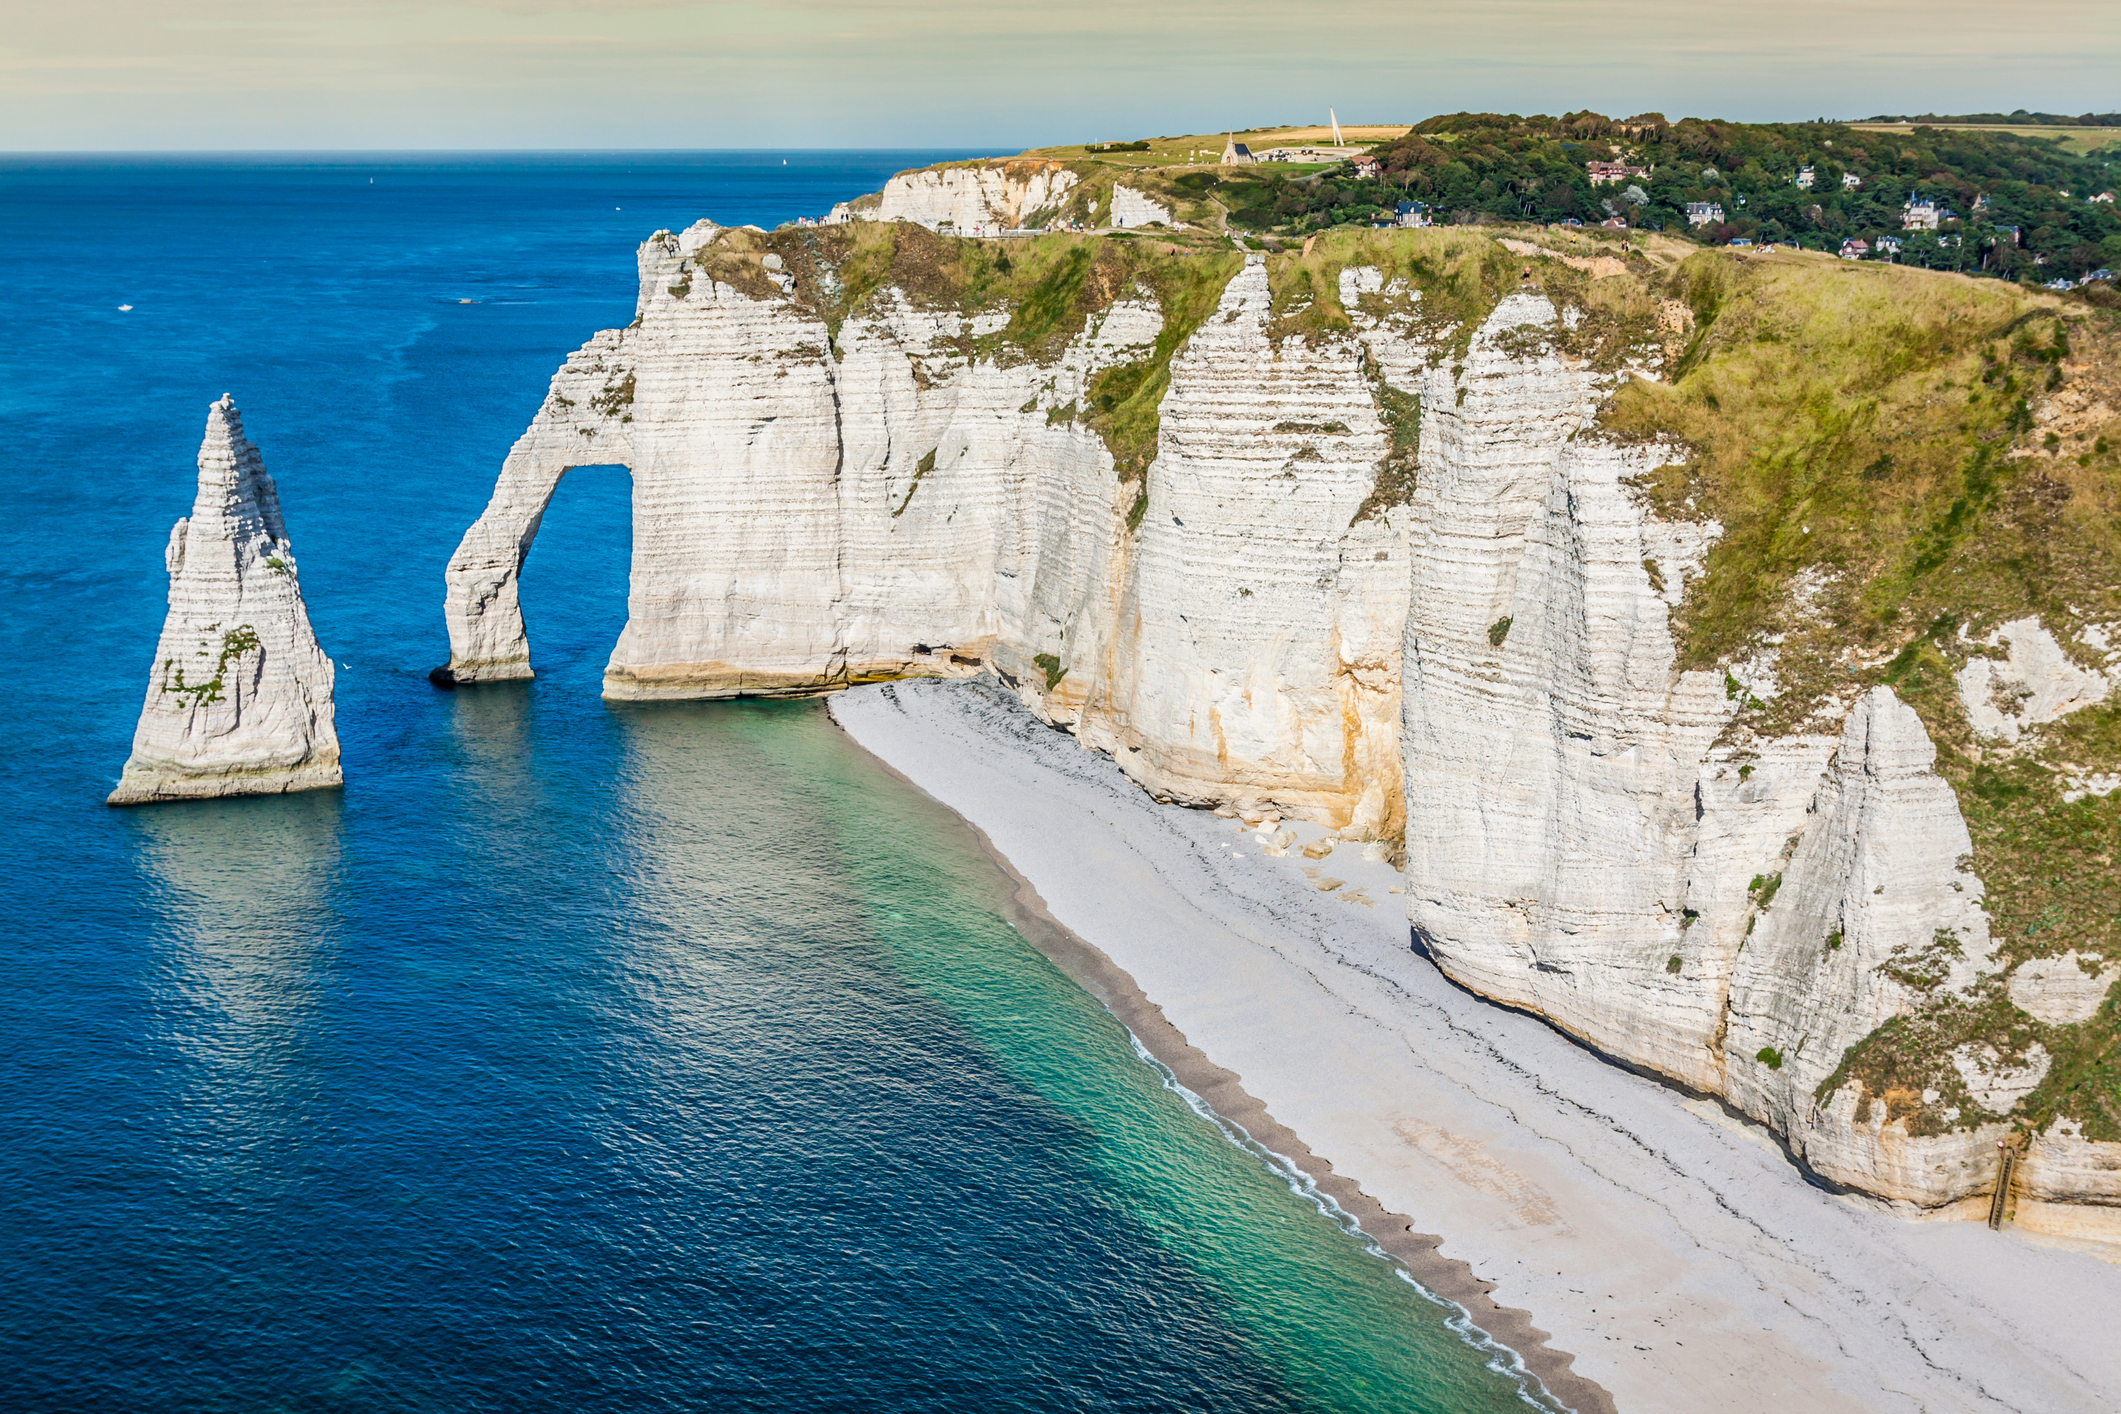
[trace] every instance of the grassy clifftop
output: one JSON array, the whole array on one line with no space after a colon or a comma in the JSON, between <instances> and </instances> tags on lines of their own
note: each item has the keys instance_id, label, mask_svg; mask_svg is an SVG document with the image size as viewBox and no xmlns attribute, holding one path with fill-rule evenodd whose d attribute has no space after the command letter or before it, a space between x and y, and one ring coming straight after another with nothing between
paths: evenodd
<instances>
[{"instance_id":1,"label":"grassy clifftop","mask_svg":"<svg viewBox=\"0 0 2121 1414\"><path fill-rule=\"evenodd\" d=\"M1318 162L1221 167L1222 133L1037 149L1013 159L1063 162L1083 180L1083 199L1122 180L1169 203L1180 220L1264 236L1300 236L1389 216L1398 201L1421 201L1444 223L1619 220L1631 229L1717 245L1741 237L1836 251L1846 238L1898 242L1897 252L1874 248L1872 258L2041 283L2121 266L2121 205L2099 198L2121 186L2121 125L2021 126L1972 122L1750 124L1646 114L1617 119L1586 111L1559 116L1459 113L1430 117L1411 127L1346 128L1350 148ZM1235 134L1254 148L1325 146L1326 130L1286 128ZM1935 229L1903 230L1903 209L1911 199L1934 203ZM1586 164L1619 162L1626 176L1594 182ZM1704 225L1689 224L1691 202L1721 213ZM1367 153L1377 170L1359 172L1348 159ZM1061 218L1085 217L1088 200L1077 200Z\"/></svg>"},{"instance_id":2,"label":"grassy clifftop","mask_svg":"<svg viewBox=\"0 0 2121 1414\"><path fill-rule=\"evenodd\" d=\"M1717 521L1724 530L1675 617L1681 667L1715 670L1772 660L1776 689L1742 693L1734 746L1800 731L1831 731L1860 690L1886 683L1922 715L1970 829L1993 931L2010 963L2075 951L2121 960L2121 792L2065 799L2084 778L2121 772L2121 694L2028 731L2014 747L1976 737L1955 678L2003 623L2035 615L2082 667L2104 668L2101 636L2121 642L2121 313L1999 281L1791 253L1747 256L1660 237L1533 227L1335 230L1267 257L1274 341L1321 341L1353 332L1338 276L1348 266L1376 266L1387 278L1367 312L1418 316L1438 366L1460 357L1472 331L1508 290L1538 287L1575 315L1559 349L1620 379L1595 434L1669 448L1669 458L1638 490L1664 518ZM1170 361L1213 308L1242 259L1224 236L1067 235L1003 242L945 238L913 225L852 225L726 233L698 262L712 276L773 296L760 257L775 253L829 330L886 297L967 313L1007 310L1000 332L961 341L963 358L1050 362L1094 316L1122 297L1154 299L1166 314L1166 330L1148 357L1103 372L1084 403L1045 410L1049 418L1083 420L1107 440L1121 478L1139 483L1154 456ZM2114 1002L2081 1026L2045 1026L2012 1006L2000 978L1969 999L1938 993L1852 1050L1841 1069L1922 1133L1984 1118L1949 1055L1971 1041L2022 1058L2037 1044L2053 1059L2045 1082L2014 1111L2029 1126L2070 1116L2093 1138L2121 1140L2121 1017ZM1421 420L1411 392L1376 379L1371 393L1394 439L1366 514L1410 497ZM1659 379L1623 379L1622 369L1649 364Z\"/></svg>"},{"instance_id":3,"label":"grassy clifftop","mask_svg":"<svg viewBox=\"0 0 2121 1414\"><path fill-rule=\"evenodd\" d=\"M1780 694L1746 701L1737 741L1832 725L1819 712L1878 682L1890 685L1922 715L1968 823L1993 931L2009 963L2072 951L2121 958L2121 793L2064 799L2072 782L2121 769L2121 701L2114 697L2032 730L2014 747L1976 737L1955 677L2004 623L2035 615L2083 668L2102 667L2121 608L2121 318L2107 310L1962 277L1825 260L1700 253L1669 270L1662 287L1688 303L1696 327L1668 385L1635 382L1617 395L1603 417L1611 436L1667 438L1687 451L1643 488L1668 516L1716 518L1726 528L1678 618L1683 666L1708 668L1773 650ZM1949 1055L1962 1044L1987 1042L2008 1060L2039 1046L2053 1059L2046 1081L2015 1112L2033 1128L2069 1116L2092 1138L2121 1141L2121 1022L2112 1003L2082 1026L2045 1026L2012 1006L2000 979L1969 999L1937 994L1851 1051L1833 1085L1856 1078L1920 1134L1984 1117Z\"/></svg>"}]
</instances>

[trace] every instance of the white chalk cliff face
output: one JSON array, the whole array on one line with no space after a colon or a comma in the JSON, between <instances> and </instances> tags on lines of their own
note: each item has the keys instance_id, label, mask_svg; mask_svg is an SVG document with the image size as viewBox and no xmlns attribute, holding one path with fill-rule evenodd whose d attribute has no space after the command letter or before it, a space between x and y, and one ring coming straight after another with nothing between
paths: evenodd
<instances>
[{"instance_id":1,"label":"white chalk cliff face","mask_svg":"<svg viewBox=\"0 0 2121 1414\"><path fill-rule=\"evenodd\" d=\"M1356 522L1383 446L1354 345L1314 352L1268 342L1266 268L1256 256L1227 286L1217 311L1173 364L1155 468L1146 488L1120 480L1104 442L1071 414L1099 370L1144 356L1163 328L1158 304L1139 289L1098 312L1052 364L965 360L958 343L1008 319L919 310L894 291L833 331L790 301L749 297L688 264L721 233L705 223L643 246L640 320L594 338L558 372L542 410L508 457L492 500L450 561L446 607L453 657L440 677L463 684L531 675L516 582L547 500L568 466L618 462L634 470L634 540L629 619L605 672L605 695L625 699L793 694L900 675L1002 671L1045 714L1113 753L1138 780L1173 798L1306 813L1377 836L1398 832L1397 643L1405 611L1404 534L1390 513Z\"/></svg>"},{"instance_id":2,"label":"white chalk cliff face","mask_svg":"<svg viewBox=\"0 0 2121 1414\"><path fill-rule=\"evenodd\" d=\"M1977 735L2015 745L2027 728L2058 720L2075 710L2105 700L2115 682L2104 673L2077 666L2035 616L2004 623L1983 646L2004 649L2002 658L1972 657L1956 676L1962 703Z\"/></svg>"},{"instance_id":3,"label":"white chalk cliff face","mask_svg":"<svg viewBox=\"0 0 2121 1414\"><path fill-rule=\"evenodd\" d=\"M1122 185L1114 185L1110 204L1110 224L1118 228L1139 227L1158 222L1170 227L1174 224L1173 212L1167 206L1144 193Z\"/></svg>"},{"instance_id":4,"label":"white chalk cliff face","mask_svg":"<svg viewBox=\"0 0 2121 1414\"><path fill-rule=\"evenodd\" d=\"M1268 279L1263 258L1254 256L1226 287L1220 303L1174 362L1139 532L1119 542L1129 570L1112 607L1053 648L1070 674L1051 697L1056 711L1073 713L1080 734L1177 799L1298 810L1365 837L1395 836L1403 814L1397 733L1398 633L1407 611L1404 512L1357 519L1385 451L1385 433L1364 376L1362 347L1353 340L1273 343L1268 336Z\"/></svg>"},{"instance_id":5,"label":"white chalk cliff face","mask_svg":"<svg viewBox=\"0 0 2121 1414\"><path fill-rule=\"evenodd\" d=\"M211 407L198 461L198 486L192 514L174 525L166 553L169 604L130 758L109 802L119 804L290 792L340 785L342 777L333 711L333 668L311 631L273 481L243 431L236 407L225 397Z\"/></svg>"},{"instance_id":6,"label":"white chalk cliff face","mask_svg":"<svg viewBox=\"0 0 2121 1414\"><path fill-rule=\"evenodd\" d=\"M1719 1026L1731 958L1700 946L1721 920L1703 916L1708 934L1681 939L1698 783L1709 749L1731 714L1719 675L1674 673L1669 611L1704 559L1709 528L1655 523L1624 483L1656 462L1658 449L1607 446L1588 431L1602 388L1553 353L1502 349L1504 332L1553 326L1555 312L1543 297L1505 300L1473 341L1455 387L1448 369L1430 370L1413 520L1412 605L1403 646L1411 920L1442 967L1469 987L1542 1013L1597 1045L1707 1090L1720 1089ZM1659 562L1664 590L1653 587L1644 560ZM1684 952L1693 964L1668 972L1668 958Z\"/></svg>"},{"instance_id":7,"label":"white chalk cliff face","mask_svg":"<svg viewBox=\"0 0 2121 1414\"><path fill-rule=\"evenodd\" d=\"M1671 449L1606 440L1594 421L1614 384L1563 351L1565 317L1544 294L1510 294L1466 332L1423 325L1418 293L1366 266L1339 273L1344 330L1278 338L1264 258L1248 257L1171 359L1152 461L1131 480L1079 413L1102 371L1146 360L1166 328L1159 300L1138 284L1102 307L1057 356L983 354L1012 312L928 308L890 285L832 329L770 254L745 291L705 272L727 234L707 222L642 247L639 317L570 357L448 569L453 679L471 683L531 674L515 582L548 498L568 466L623 462L635 479L630 616L605 672L607 697L688 698L804 693L893 676L1000 672L1044 719L1066 726L1161 798L1320 819L1351 838L1405 842L1410 922L1445 972L1479 993L1538 1012L1607 1053L1732 1101L1834 1182L1933 1207L1987 1191L2003 1112L2044 1075L2045 1052L1953 1052L1971 1108L1951 1131L1914 1136L1878 1096L1833 1079L1850 1047L1910 1008L2000 992L2061 1018L2091 1016L2113 977L2106 961L2005 973L1989 936L1965 822L1920 719L1886 687L1825 705L1804 733L1739 741L1743 700L1776 693L1772 655L1717 671L1679 671L1672 619L1722 528L1658 519L1635 486ZM2028 1192L2121 1205L2121 1148L2058 1130L2032 1143ZM2029 653L2027 715L2083 701L2093 686L2049 664L2031 627L2010 625L2008 673ZM1420 431L1411 498L1386 484L1415 397Z\"/></svg>"},{"instance_id":8,"label":"white chalk cliff face","mask_svg":"<svg viewBox=\"0 0 2121 1414\"><path fill-rule=\"evenodd\" d=\"M1891 1017L1910 1011L1931 992L1964 996L1997 971L1979 879L1962 867L1973 847L1951 787L1932 772L1935 750L1918 716L1882 686L1867 693L1849 715L1831 764L1811 800L1770 907L1757 914L1731 981L1725 1094L1743 1109L1774 1124L1815 1170L1839 1181L1868 1187L1881 1175L1892 1193L1933 1207L1980 1189L1994 1176L1993 1143L2007 1128L2001 1123L1913 1139L1851 1086L1838 1087L1823 1108L1811 1098L1851 1047ZM2006 1100L1983 1107L2006 1112L2024 1090Z\"/></svg>"},{"instance_id":9,"label":"white chalk cliff face","mask_svg":"<svg viewBox=\"0 0 2121 1414\"><path fill-rule=\"evenodd\" d=\"M1058 210L1080 179L1060 163L1020 160L1003 163L980 163L903 172L890 178L874 203L840 203L833 208L828 220L909 221L935 230L947 226L961 232L1017 229L1032 225Z\"/></svg>"},{"instance_id":10,"label":"white chalk cliff face","mask_svg":"<svg viewBox=\"0 0 2121 1414\"><path fill-rule=\"evenodd\" d=\"M1611 445L1593 432L1597 382L1518 335L1499 347L1510 327L1551 324L1544 300L1504 300L1474 340L1455 388L1443 369L1430 369L1410 546L1413 582L1403 654L1409 910L1418 935L1446 973L1482 994L1537 1012L1608 1053L1719 1096L1777 1130L1813 1170L1839 1183L1933 1208L1988 1190L2007 1111L2045 1076L2046 1056L1962 1049L1951 1056L1977 1105L1946 1133L1916 1136L1858 1084L1838 1082L1815 1103L1850 1049L1896 1015L1978 994L2000 982L1967 827L1920 718L1884 686L1828 709L1841 731L1752 741L1742 766L1727 737L1740 704L1722 672L1678 672L1669 614L1702 566L1716 526L1660 522L1628 484L1660 459L1660 448ZM2028 716L2094 701L2104 682L2055 662L2035 624L2019 623L2003 635L2033 649ZM2098 1007L2110 975L2037 968L2013 976L2010 995L2082 1021ZM1772 665L1742 664L1743 690L1773 694ZM2121 1146L2107 1145L2103 1162L2121 1170ZM2059 1149L2036 1139L2052 1173Z\"/></svg>"}]
</instances>

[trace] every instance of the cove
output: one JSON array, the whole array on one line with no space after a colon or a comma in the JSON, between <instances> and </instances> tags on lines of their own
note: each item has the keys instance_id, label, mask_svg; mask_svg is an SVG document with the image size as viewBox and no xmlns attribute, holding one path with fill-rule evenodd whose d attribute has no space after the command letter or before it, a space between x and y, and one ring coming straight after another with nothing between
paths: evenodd
<instances>
[{"instance_id":1,"label":"cove","mask_svg":"<svg viewBox=\"0 0 2121 1414\"><path fill-rule=\"evenodd\" d=\"M0 305L17 337L0 357L0 392L24 469L3 488L8 607L0 638L19 675L0 703L4 947L0 947L0 1180L14 1197L0 1252L11 1403L22 1409L1184 1408L1484 1410L1518 1405L1518 1389L1422 1295L1184 1103L1108 1014L1007 927L1002 876L946 812L885 775L833 730L816 704L604 704L597 679L623 616L628 491L622 474L584 470L563 486L523 581L541 675L533 683L437 694L439 570L560 355L630 306L632 243L701 214L772 224L946 154L468 159L0 163ZM134 811L106 810L161 612L161 541L184 506L199 412L234 392L299 531L317 635L338 666L346 791Z\"/></svg>"}]
</instances>

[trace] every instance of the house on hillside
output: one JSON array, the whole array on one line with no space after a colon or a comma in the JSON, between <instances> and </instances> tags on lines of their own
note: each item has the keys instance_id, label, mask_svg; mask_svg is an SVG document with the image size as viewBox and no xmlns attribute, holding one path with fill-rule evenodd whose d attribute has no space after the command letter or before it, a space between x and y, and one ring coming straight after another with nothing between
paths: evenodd
<instances>
[{"instance_id":1,"label":"house on hillside","mask_svg":"<svg viewBox=\"0 0 2121 1414\"><path fill-rule=\"evenodd\" d=\"M1870 245L1866 240L1859 238L1850 238L1843 241L1839 251L1840 258L1847 260L1860 260L1870 253Z\"/></svg>"},{"instance_id":2,"label":"house on hillside","mask_svg":"<svg viewBox=\"0 0 2121 1414\"><path fill-rule=\"evenodd\" d=\"M1234 135L1226 135L1226 145L1221 160L1221 165L1253 165L1257 160L1246 144L1239 144L1234 141Z\"/></svg>"},{"instance_id":3,"label":"house on hillside","mask_svg":"<svg viewBox=\"0 0 2121 1414\"><path fill-rule=\"evenodd\" d=\"M1883 256L1897 257L1902 247L1902 242L1901 238L1890 236L1880 236L1873 245L1873 249L1876 254Z\"/></svg>"},{"instance_id":4,"label":"house on hillside","mask_svg":"<svg viewBox=\"0 0 2121 1414\"><path fill-rule=\"evenodd\" d=\"M1367 155L1354 159L1353 166L1356 177L1364 179L1375 179L1382 174L1382 165L1379 159Z\"/></svg>"},{"instance_id":5,"label":"house on hillside","mask_svg":"<svg viewBox=\"0 0 2121 1414\"><path fill-rule=\"evenodd\" d=\"M1602 228L1623 230L1628 229L1628 223L1624 218L1617 216L1608 218L1600 223Z\"/></svg>"},{"instance_id":6,"label":"house on hillside","mask_svg":"<svg viewBox=\"0 0 2121 1414\"><path fill-rule=\"evenodd\" d=\"M1842 185L1845 190L1859 189L1863 184L1863 179L1854 173L1844 172L1842 176Z\"/></svg>"},{"instance_id":7,"label":"house on hillside","mask_svg":"<svg viewBox=\"0 0 2121 1414\"><path fill-rule=\"evenodd\" d=\"M1910 197L1903 206L1902 229L1907 230L1921 230L1936 231L1942 212L1933 199L1924 197Z\"/></svg>"},{"instance_id":8,"label":"house on hillside","mask_svg":"<svg viewBox=\"0 0 2121 1414\"><path fill-rule=\"evenodd\" d=\"M1432 224L1432 218L1428 206L1421 202L1402 201L1395 205L1395 225L1402 227L1425 227Z\"/></svg>"},{"instance_id":9,"label":"house on hillside","mask_svg":"<svg viewBox=\"0 0 2121 1414\"><path fill-rule=\"evenodd\" d=\"M1812 188L1816 179L1816 172L1813 166L1806 165L1799 168L1793 182L1797 187L1808 190Z\"/></svg>"},{"instance_id":10,"label":"house on hillside","mask_svg":"<svg viewBox=\"0 0 2121 1414\"><path fill-rule=\"evenodd\" d=\"M2090 197L2088 200L2095 203L2113 204L2115 200L2115 194L2111 191L2106 191Z\"/></svg>"},{"instance_id":11,"label":"house on hillside","mask_svg":"<svg viewBox=\"0 0 2121 1414\"><path fill-rule=\"evenodd\" d=\"M1689 202L1686 208L1686 217L1690 227L1700 227L1711 224L1720 224L1726 219L1724 208L1717 202Z\"/></svg>"},{"instance_id":12,"label":"house on hillside","mask_svg":"<svg viewBox=\"0 0 2121 1414\"><path fill-rule=\"evenodd\" d=\"M1618 162L1587 161L1585 165L1589 181L1593 185L1621 182L1633 178L1645 178L1649 176L1648 170Z\"/></svg>"}]
</instances>

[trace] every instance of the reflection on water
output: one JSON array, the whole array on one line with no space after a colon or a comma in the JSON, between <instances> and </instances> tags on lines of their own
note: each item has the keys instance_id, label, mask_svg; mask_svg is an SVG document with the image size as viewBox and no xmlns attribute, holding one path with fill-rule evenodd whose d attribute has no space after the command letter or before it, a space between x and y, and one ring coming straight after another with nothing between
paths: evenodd
<instances>
[{"instance_id":1,"label":"reflection on water","mask_svg":"<svg viewBox=\"0 0 2121 1414\"><path fill-rule=\"evenodd\" d=\"M337 926L329 903L337 881L343 802L337 790L277 797L141 807L126 813L139 845L134 854L154 899L159 922L153 938L155 1019L178 1075L157 1102L176 1160L202 1184L226 1182L238 1174L270 1186L286 1175L287 1153L311 1096L305 1075L305 1057L325 999Z\"/></svg>"},{"instance_id":2,"label":"reflection on water","mask_svg":"<svg viewBox=\"0 0 2121 1414\"><path fill-rule=\"evenodd\" d=\"M854 753L813 704L603 705L598 678L626 611L628 482L618 473L566 479L524 582L539 680L440 694L421 675L442 656L436 578L560 358L631 314L639 233L709 214L771 226L946 154L554 157L348 167L341 163L30 163L0 205L0 324L0 400L14 399L22 476L0 484L13 597L0 625L8 662L36 664L0 701L0 890L8 893L0 942L1 1407L17 1410L677 1411L1214 1409L1239 1414L1374 1407L1490 1411L1498 1386L1423 1313L1379 1297L1382 1270L1163 1091L1107 1016L1014 939L990 906L1000 878L939 812ZM188 486L196 402L233 384L271 436L321 634L335 653L346 792L114 811L101 805L139 710L138 678L111 679L112 646L151 644L160 618L162 530L133 514ZM107 258L82 230L132 232L151 316L84 320L72 294L103 279ZM279 269L299 246L301 279L228 279L231 268ZM493 297L409 305L408 289Z\"/></svg>"},{"instance_id":3,"label":"reflection on water","mask_svg":"<svg viewBox=\"0 0 2121 1414\"><path fill-rule=\"evenodd\" d=\"M447 705L451 742L467 759L487 768L521 763L526 753L531 698L524 683L500 683L459 688L440 700Z\"/></svg>"},{"instance_id":4,"label":"reflection on water","mask_svg":"<svg viewBox=\"0 0 2121 1414\"><path fill-rule=\"evenodd\" d=\"M0 1321L35 1408L741 1410L1111 1409L1501 1411L1515 1397L1414 1293L1168 1091L1111 1017L1008 929L997 908L1007 883L949 814L893 779L831 727L818 703L602 704L590 682L545 681L428 697L405 737L420 766L355 776L347 792L146 809L97 817L125 834L127 928L44 953L46 974L65 978L9 1033L36 1058L0 1102L22 1144L0 1150L20 1229L0 1240ZM41 975L22 968L0 992L0 1014Z\"/></svg>"},{"instance_id":5,"label":"reflection on water","mask_svg":"<svg viewBox=\"0 0 2121 1414\"><path fill-rule=\"evenodd\" d=\"M1193 1360L1220 1349L1258 1404L1338 1410L1498 1410L1523 1406L1523 1391L1497 1364L1508 1352L1470 1350L1445 1325L1446 1313L1274 1172L1205 1123L1104 1009L1051 966L1002 920L1005 879L951 814L891 778L830 725L816 704L663 704L615 709L624 747L628 893L643 909L641 1003L748 1061L715 1060L719 1085L750 1091L759 1118L791 1077L831 1093L850 1134L917 1130L940 1116L899 1113L904 1092L949 1101L925 1184L886 1199L934 1225L966 1217L988 1245L1030 1225L1036 1261L1008 1269L1009 1308L1033 1321L1118 1300L1135 1310L1136 1336ZM952 1094L968 1082L1004 1094L1017 1143L1036 1133L1041 1163L984 1150L970 1096ZM985 1184L996 1167L1011 1173L1015 1200L983 1209L952 1190ZM1108 1389L1126 1378L1098 1367L1070 1389ZM861 1244L819 1244L832 1261L860 1260ZM1206 1302L1188 1312L1161 1305L1181 1289ZM814 1139L798 1147L821 1161L842 1145ZM938 1077L939 1054L957 1069Z\"/></svg>"},{"instance_id":6,"label":"reflection on water","mask_svg":"<svg viewBox=\"0 0 2121 1414\"><path fill-rule=\"evenodd\" d=\"M463 687L442 696L451 746L462 769L451 785L483 806L500 801L522 802L539 794L543 787L533 759L531 730L533 709L530 685L512 682Z\"/></svg>"}]
</instances>

